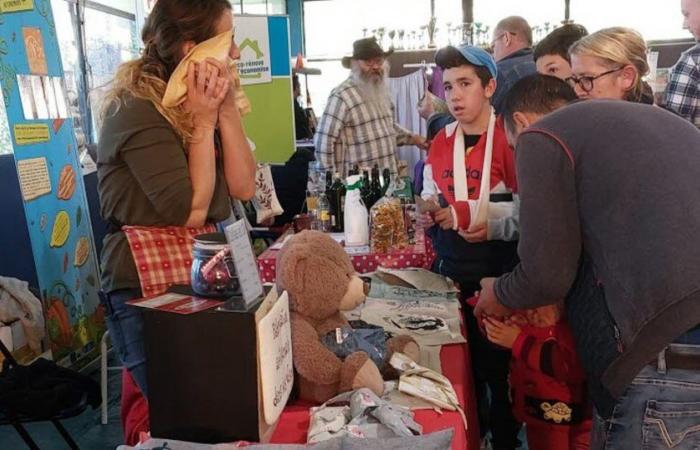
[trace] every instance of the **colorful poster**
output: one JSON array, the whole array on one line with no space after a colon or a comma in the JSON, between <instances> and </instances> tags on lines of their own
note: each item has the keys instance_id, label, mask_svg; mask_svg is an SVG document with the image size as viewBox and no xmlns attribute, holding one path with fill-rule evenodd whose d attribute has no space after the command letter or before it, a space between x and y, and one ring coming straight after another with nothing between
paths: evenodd
<instances>
[{"instance_id":1,"label":"colorful poster","mask_svg":"<svg viewBox=\"0 0 700 450\"><path fill-rule=\"evenodd\" d=\"M16 195L22 198L48 330L47 348L58 362L67 365L80 362L84 356L99 349L99 341L105 329L103 313L98 301L99 283L98 266L83 179L77 155L73 121L69 119L63 70L50 2L25 0L0 0L3 13L0 40L6 47L0 53L0 82L9 125L21 192L7 192L2 195Z\"/></svg>"},{"instance_id":2,"label":"colorful poster","mask_svg":"<svg viewBox=\"0 0 700 450\"><path fill-rule=\"evenodd\" d=\"M241 53L241 58L238 65L242 85L247 85L269 83L272 81L271 57L270 48L270 42L267 17L261 16L259 17L244 17L236 18L235 39Z\"/></svg>"},{"instance_id":3,"label":"colorful poster","mask_svg":"<svg viewBox=\"0 0 700 450\"><path fill-rule=\"evenodd\" d=\"M283 16L260 17L256 16L237 16L235 20L236 34L236 41L241 49L242 61L240 66L243 89L251 102L252 112L243 118L247 136L256 144L255 157L258 162L267 162L284 163L295 151L293 100L289 43L289 31L288 18ZM243 65L255 60L255 53L250 45L245 44L246 39L257 40L259 50L268 56L264 63L258 64L263 58L258 61L256 68L269 68L270 82L262 82L268 75L253 79L248 77L247 81L243 75ZM267 40L258 35L263 31L267 32ZM249 75L257 73L253 71L245 75ZM268 42L261 46L260 42ZM254 39L249 36L258 36Z\"/></svg>"}]
</instances>

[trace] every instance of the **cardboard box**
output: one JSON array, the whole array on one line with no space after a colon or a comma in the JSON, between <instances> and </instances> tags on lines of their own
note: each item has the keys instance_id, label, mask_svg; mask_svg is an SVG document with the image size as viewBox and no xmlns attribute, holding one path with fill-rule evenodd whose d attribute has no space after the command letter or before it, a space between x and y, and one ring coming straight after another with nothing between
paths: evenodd
<instances>
[{"instance_id":1,"label":"cardboard box","mask_svg":"<svg viewBox=\"0 0 700 450\"><path fill-rule=\"evenodd\" d=\"M226 311L210 310L184 315L150 309L143 309L151 433L154 438L171 439L212 444L241 440L265 443L271 437L275 424L267 424L264 417L256 329L257 323L268 310L267 303L273 297L247 311Z\"/></svg>"}]
</instances>

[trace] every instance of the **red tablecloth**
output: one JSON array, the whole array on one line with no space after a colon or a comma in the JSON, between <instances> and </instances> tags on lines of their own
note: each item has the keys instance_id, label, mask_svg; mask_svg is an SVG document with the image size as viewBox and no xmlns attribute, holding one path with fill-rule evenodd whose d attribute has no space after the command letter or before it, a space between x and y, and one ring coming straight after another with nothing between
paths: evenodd
<instances>
[{"instance_id":1,"label":"red tablecloth","mask_svg":"<svg viewBox=\"0 0 700 450\"><path fill-rule=\"evenodd\" d=\"M351 255L351 260L356 271L361 274L375 271L377 267L396 268L421 267L429 269L435 257L435 253L429 239L424 233L422 229L416 230L416 244L411 246L406 249L383 254L370 253L356 254ZM276 258L279 250L268 249L257 258L258 264L260 274L263 282L274 282L276 273ZM288 234L284 234L277 242L282 242L287 238Z\"/></svg>"},{"instance_id":2,"label":"red tablecloth","mask_svg":"<svg viewBox=\"0 0 700 450\"><path fill-rule=\"evenodd\" d=\"M460 403L464 409L467 419L467 430L465 430L460 413L445 411L441 414L431 410L415 410L415 420L423 426L423 432L428 433L449 428L454 428L453 450L479 450L479 434L474 390L472 382L469 350L467 344L457 344L442 347L441 360L443 373L452 382ZM271 443L305 443L309 424L309 405L297 403L288 405L282 414L272 438Z\"/></svg>"}]
</instances>

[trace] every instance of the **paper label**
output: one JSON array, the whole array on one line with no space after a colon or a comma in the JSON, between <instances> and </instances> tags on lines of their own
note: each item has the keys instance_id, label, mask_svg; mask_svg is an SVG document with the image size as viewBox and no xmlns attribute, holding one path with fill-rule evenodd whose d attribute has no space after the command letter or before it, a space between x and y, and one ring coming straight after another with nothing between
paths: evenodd
<instances>
[{"instance_id":1,"label":"paper label","mask_svg":"<svg viewBox=\"0 0 700 450\"><path fill-rule=\"evenodd\" d=\"M2 0L0 3L0 13L6 13L22 11L33 10L34 8L33 0Z\"/></svg>"},{"instance_id":2,"label":"paper label","mask_svg":"<svg viewBox=\"0 0 700 450\"><path fill-rule=\"evenodd\" d=\"M342 330L341 328L336 328L335 330L336 338L336 342L337 344L341 344L343 343Z\"/></svg>"},{"instance_id":3,"label":"paper label","mask_svg":"<svg viewBox=\"0 0 700 450\"><path fill-rule=\"evenodd\" d=\"M51 192L51 186L46 158L41 157L39 158L34 158L21 160L17 162L17 167L20 185L24 201L29 201Z\"/></svg>"},{"instance_id":4,"label":"paper label","mask_svg":"<svg viewBox=\"0 0 700 450\"><path fill-rule=\"evenodd\" d=\"M248 306L255 302L263 293L263 288L258 269L257 262L254 255L247 228L245 224L245 220L239 220L225 228L225 233L231 252L234 264L241 288L243 299Z\"/></svg>"},{"instance_id":5,"label":"paper label","mask_svg":"<svg viewBox=\"0 0 700 450\"><path fill-rule=\"evenodd\" d=\"M48 70L41 30L39 28L27 27L22 29L28 63L31 74L48 75Z\"/></svg>"},{"instance_id":6,"label":"paper label","mask_svg":"<svg viewBox=\"0 0 700 450\"><path fill-rule=\"evenodd\" d=\"M46 124L15 124L14 129L15 141L17 145L22 145L45 142L49 141L49 126Z\"/></svg>"}]
</instances>

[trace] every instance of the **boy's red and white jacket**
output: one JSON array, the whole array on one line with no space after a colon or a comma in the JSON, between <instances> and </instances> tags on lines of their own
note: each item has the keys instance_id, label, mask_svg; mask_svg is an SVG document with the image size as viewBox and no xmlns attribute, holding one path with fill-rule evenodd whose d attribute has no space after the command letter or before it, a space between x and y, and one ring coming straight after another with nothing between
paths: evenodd
<instances>
[{"instance_id":1,"label":"boy's red and white jacket","mask_svg":"<svg viewBox=\"0 0 700 450\"><path fill-rule=\"evenodd\" d=\"M424 186L421 196L425 199L441 196L451 206L456 230L467 230L476 214L477 203L481 194L480 189L488 133L484 133L473 148L464 150L464 162L466 167L468 200L459 202L455 197L454 156L454 147L457 134L462 132L458 122L453 122L440 131L432 143L424 170ZM513 150L508 144L502 119L498 118L494 131L491 169L490 173L491 201L489 208L487 236L489 240L517 240L519 235L518 219L519 205ZM510 201L493 201L497 194L513 194Z\"/></svg>"}]
</instances>

